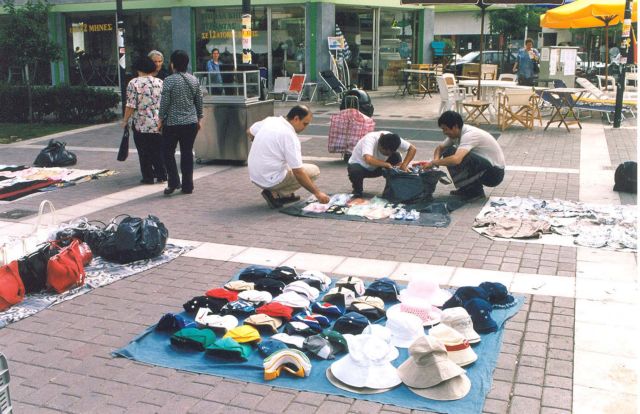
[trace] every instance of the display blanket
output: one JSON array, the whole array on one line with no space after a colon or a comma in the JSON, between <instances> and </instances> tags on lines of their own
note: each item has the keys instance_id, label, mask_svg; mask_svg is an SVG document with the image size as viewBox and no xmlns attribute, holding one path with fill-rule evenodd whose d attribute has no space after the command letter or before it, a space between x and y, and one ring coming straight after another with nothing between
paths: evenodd
<instances>
[{"instance_id":1,"label":"display blanket","mask_svg":"<svg viewBox=\"0 0 640 414\"><path fill-rule=\"evenodd\" d=\"M11 307L0 313L0 328L3 328L9 324L18 321L59 303L66 301L95 289L168 262L191 249L187 247L177 246L171 244L167 244L163 253L155 258L138 261L126 264L119 264L107 261L100 257L94 258L90 266L85 267L86 275L85 284L61 294L46 292L26 295L24 300L20 303Z\"/></svg>"},{"instance_id":2,"label":"display blanket","mask_svg":"<svg viewBox=\"0 0 640 414\"><path fill-rule=\"evenodd\" d=\"M170 333L154 331L155 325L150 327L123 348L113 352L114 355L153 365L205 374L302 391L310 391L372 401L380 403L415 409L446 413L482 413L485 399L491 388L493 374L499 355L503 338L505 322L516 314L524 303L524 296L516 296L514 305L508 308L492 310L491 315L498 325L498 332L481 335L481 342L473 346L479 360L465 368L472 385L469 394L460 400L452 401L439 401L427 399L414 394L403 383L389 391L377 394L357 394L337 388L327 380L326 371L333 362L346 354L338 354L334 360L311 359L312 367L310 376L306 378L299 378L283 374L275 380L267 381L263 379L263 359L257 350L253 350L246 363L230 362L208 356L203 352L188 351L172 347L170 343ZM392 364L397 368L408 356L407 349L399 349L400 355ZM193 316L183 312L182 316L189 320L193 320ZM394 303L388 302L386 308Z\"/></svg>"}]
</instances>

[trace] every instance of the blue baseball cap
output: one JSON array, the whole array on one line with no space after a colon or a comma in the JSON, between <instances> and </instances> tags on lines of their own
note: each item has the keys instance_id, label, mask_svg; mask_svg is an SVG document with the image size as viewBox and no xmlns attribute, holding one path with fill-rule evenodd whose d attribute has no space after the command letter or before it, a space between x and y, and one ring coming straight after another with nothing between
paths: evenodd
<instances>
[{"instance_id":1,"label":"blue baseball cap","mask_svg":"<svg viewBox=\"0 0 640 414\"><path fill-rule=\"evenodd\" d=\"M370 324L368 319L363 315L359 313L355 312L349 312L337 319L333 326L333 330L338 332L342 334L352 334L356 335L361 334L365 327Z\"/></svg>"},{"instance_id":2,"label":"blue baseball cap","mask_svg":"<svg viewBox=\"0 0 640 414\"><path fill-rule=\"evenodd\" d=\"M284 342L274 339L269 338L267 339L263 339L257 346L258 351L266 358L275 352L284 349L288 349L288 346Z\"/></svg>"},{"instance_id":3,"label":"blue baseball cap","mask_svg":"<svg viewBox=\"0 0 640 414\"><path fill-rule=\"evenodd\" d=\"M312 311L321 314L331 317L338 318L344 314L344 309L338 305L333 304L328 302L314 302L311 306Z\"/></svg>"},{"instance_id":4,"label":"blue baseball cap","mask_svg":"<svg viewBox=\"0 0 640 414\"><path fill-rule=\"evenodd\" d=\"M489 302L489 296L487 292L481 287L469 286L464 286L457 289L451 298L450 298L442 305L442 309L446 309L454 307L463 307L466 302L474 298L479 298Z\"/></svg>"},{"instance_id":5,"label":"blue baseball cap","mask_svg":"<svg viewBox=\"0 0 640 414\"><path fill-rule=\"evenodd\" d=\"M506 308L515 305L515 300L513 296L509 294L507 287L503 284L498 282L484 282L479 285L479 287L485 290L488 294L490 303L492 304L494 308Z\"/></svg>"},{"instance_id":6,"label":"blue baseball cap","mask_svg":"<svg viewBox=\"0 0 640 414\"><path fill-rule=\"evenodd\" d=\"M164 314L161 318L154 329L160 331L165 331L174 332L184 328L196 328L196 325L194 321L191 321L181 315L177 314L169 313Z\"/></svg>"},{"instance_id":7,"label":"blue baseball cap","mask_svg":"<svg viewBox=\"0 0 640 414\"><path fill-rule=\"evenodd\" d=\"M365 291L365 295L376 296L380 298L384 301L398 301L398 293L399 291L397 283L389 278L384 277L374 281L367 287Z\"/></svg>"},{"instance_id":8,"label":"blue baseball cap","mask_svg":"<svg viewBox=\"0 0 640 414\"><path fill-rule=\"evenodd\" d=\"M464 307L471 317L474 330L479 333L487 333L496 332L498 328L497 324L491 316L492 304L486 300L479 298L473 298L464 303Z\"/></svg>"}]
</instances>

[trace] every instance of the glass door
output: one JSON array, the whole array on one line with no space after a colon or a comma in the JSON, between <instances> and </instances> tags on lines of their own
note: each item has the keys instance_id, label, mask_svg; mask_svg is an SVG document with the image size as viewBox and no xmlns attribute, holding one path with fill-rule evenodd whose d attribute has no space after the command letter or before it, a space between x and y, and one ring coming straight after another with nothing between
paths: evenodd
<instances>
[{"instance_id":1,"label":"glass door","mask_svg":"<svg viewBox=\"0 0 640 414\"><path fill-rule=\"evenodd\" d=\"M369 8L336 7L336 31L340 31L345 38L348 48L343 54L345 60L349 68L351 83L357 84L360 88L370 90L374 88L374 79L377 55L375 36L376 30L376 25L374 19L374 10Z\"/></svg>"}]
</instances>

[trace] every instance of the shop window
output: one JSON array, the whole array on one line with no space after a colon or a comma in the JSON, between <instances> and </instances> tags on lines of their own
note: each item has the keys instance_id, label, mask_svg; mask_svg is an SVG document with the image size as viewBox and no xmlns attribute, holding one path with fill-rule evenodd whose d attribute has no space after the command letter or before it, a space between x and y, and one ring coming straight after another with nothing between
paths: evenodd
<instances>
[{"instance_id":1,"label":"shop window","mask_svg":"<svg viewBox=\"0 0 640 414\"><path fill-rule=\"evenodd\" d=\"M83 84L93 86L117 86L118 80L117 61L115 39L115 21L113 13L90 15L67 15L66 30L68 39L69 71L70 83L74 85Z\"/></svg>"},{"instance_id":2,"label":"shop window","mask_svg":"<svg viewBox=\"0 0 640 414\"><path fill-rule=\"evenodd\" d=\"M416 38L414 29L416 22L415 13L401 10L392 10L382 9L380 15L380 28L379 85L383 86L396 85L401 79L401 74L400 69L404 67L411 62L416 63L414 51L416 42Z\"/></svg>"},{"instance_id":3,"label":"shop window","mask_svg":"<svg viewBox=\"0 0 640 414\"><path fill-rule=\"evenodd\" d=\"M170 11L166 9L158 11L125 12L125 21L126 67L127 74L131 74L131 64L136 57L146 55L153 50L157 50L164 54L165 59L164 66L169 71L169 58L173 50L172 45L172 21Z\"/></svg>"},{"instance_id":4,"label":"shop window","mask_svg":"<svg viewBox=\"0 0 640 414\"><path fill-rule=\"evenodd\" d=\"M277 7L272 7L272 30L271 37L272 63L272 79L282 76L290 76L297 73L305 73L305 12L303 7L294 7L285 8Z\"/></svg>"}]
</instances>

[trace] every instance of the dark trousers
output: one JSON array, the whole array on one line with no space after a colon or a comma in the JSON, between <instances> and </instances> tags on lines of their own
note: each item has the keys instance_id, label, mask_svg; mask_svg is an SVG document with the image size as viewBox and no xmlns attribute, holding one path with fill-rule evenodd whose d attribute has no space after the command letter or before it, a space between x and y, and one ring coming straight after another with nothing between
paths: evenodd
<instances>
[{"instance_id":1,"label":"dark trousers","mask_svg":"<svg viewBox=\"0 0 640 414\"><path fill-rule=\"evenodd\" d=\"M382 176L382 168L378 167L372 171L357 163L349 163L347 168L349 180L352 182L353 193L360 194L363 192L363 184L364 178L373 178ZM389 158L385 161L393 165L397 165L402 162L402 158L399 152L395 152L389 156Z\"/></svg>"},{"instance_id":2,"label":"dark trousers","mask_svg":"<svg viewBox=\"0 0 640 414\"><path fill-rule=\"evenodd\" d=\"M166 180L166 172L163 151L163 140L161 135L157 133L144 133L138 132L134 127L133 132L134 143L137 149L142 177L144 181L153 182L155 178L162 180Z\"/></svg>"},{"instance_id":3,"label":"dark trousers","mask_svg":"<svg viewBox=\"0 0 640 414\"><path fill-rule=\"evenodd\" d=\"M466 190L480 190L483 186L494 187L498 185L503 181L504 175L504 169L497 167L491 165L489 161L476 154L469 152L458 166L448 166L447 168L456 188ZM456 147L447 147L441 154L442 158L455 154Z\"/></svg>"},{"instance_id":4,"label":"dark trousers","mask_svg":"<svg viewBox=\"0 0 640 414\"><path fill-rule=\"evenodd\" d=\"M534 78L526 78L523 76L518 76L518 84L524 86L534 86Z\"/></svg>"},{"instance_id":5,"label":"dark trousers","mask_svg":"<svg viewBox=\"0 0 640 414\"><path fill-rule=\"evenodd\" d=\"M168 126L163 127L164 149L165 162L168 176L168 187L175 188L181 186L184 191L193 191L193 147L197 132L197 124L193 124ZM181 155L180 160L180 166L182 177L182 183L179 176L175 157L175 152L179 142Z\"/></svg>"}]
</instances>

